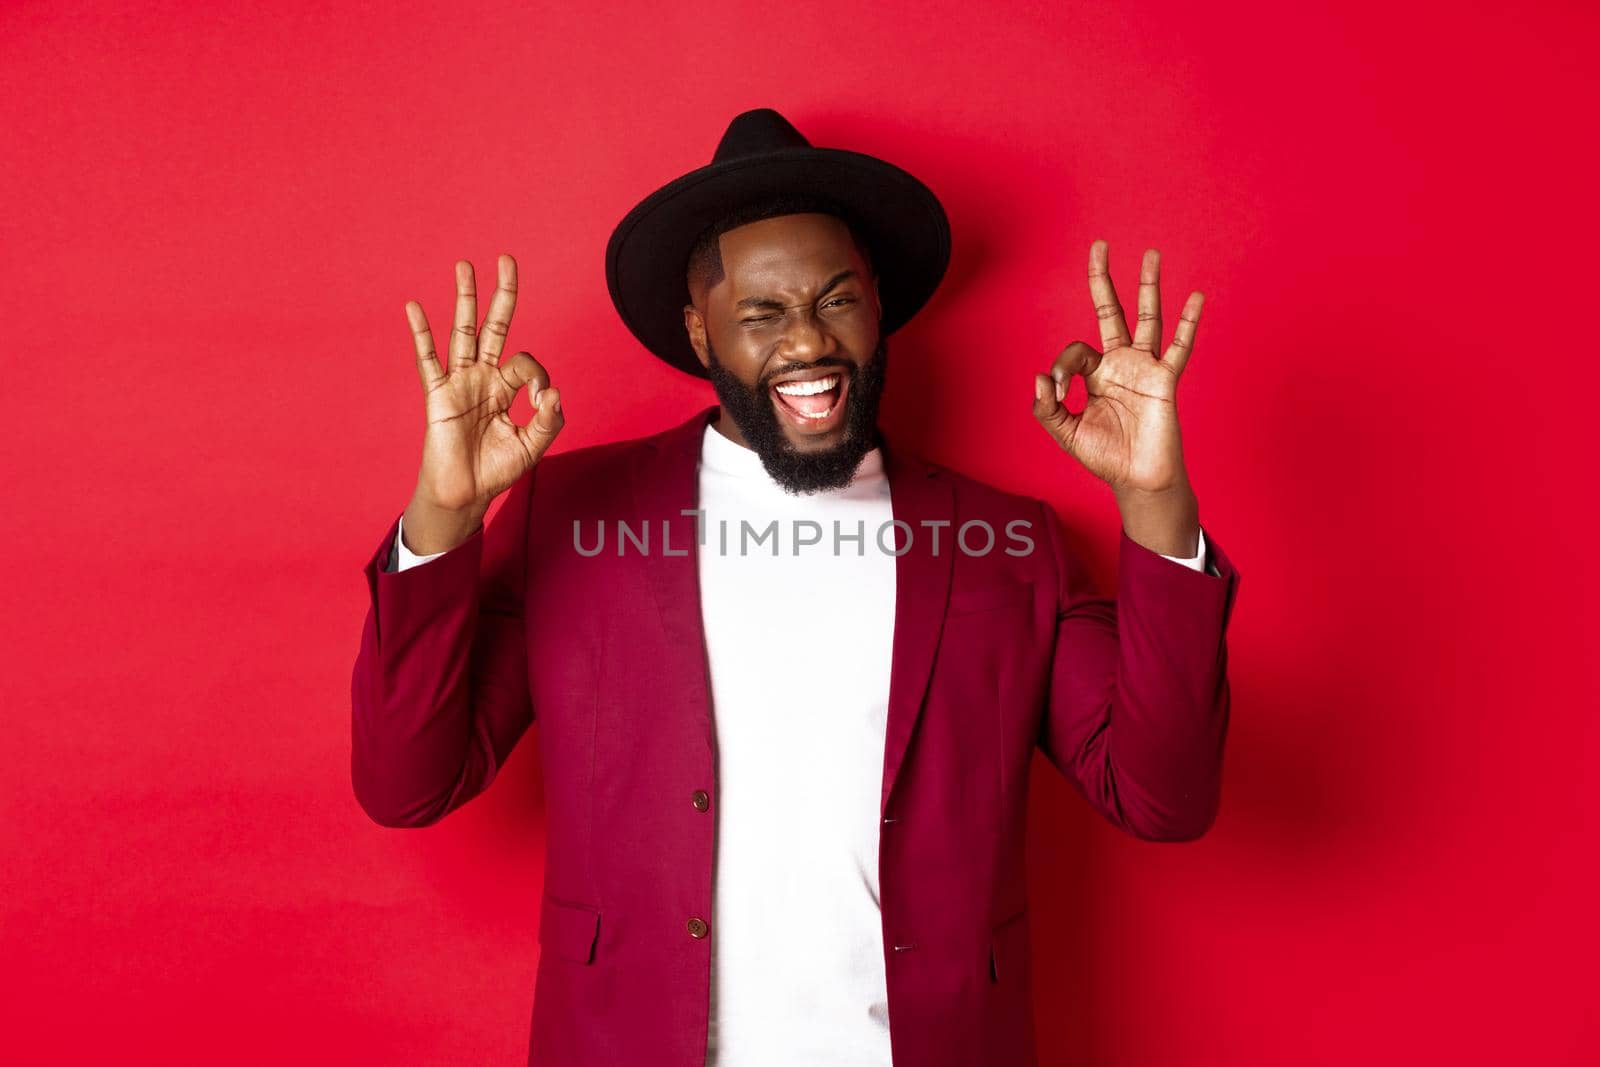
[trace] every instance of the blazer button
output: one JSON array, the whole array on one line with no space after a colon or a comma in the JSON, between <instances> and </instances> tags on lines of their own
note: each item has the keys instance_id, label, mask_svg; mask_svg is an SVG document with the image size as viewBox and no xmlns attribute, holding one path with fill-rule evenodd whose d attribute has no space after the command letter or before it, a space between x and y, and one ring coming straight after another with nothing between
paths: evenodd
<instances>
[{"instance_id":1,"label":"blazer button","mask_svg":"<svg viewBox=\"0 0 1600 1067\"><path fill-rule=\"evenodd\" d=\"M692 805L697 811L704 812L709 808L709 796L707 792L703 790L695 790L692 794L691 799Z\"/></svg>"},{"instance_id":2,"label":"blazer button","mask_svg":"<svg viewBox=\"0 0 1600 1067\"><path fill-rule=\"evenodd\" d=\"M694 917L689 919L686 924L688 931L692 937L699 939L703 938L707 935L708 929L706 922L698 917Z\"/></svg>"}]
</instances>

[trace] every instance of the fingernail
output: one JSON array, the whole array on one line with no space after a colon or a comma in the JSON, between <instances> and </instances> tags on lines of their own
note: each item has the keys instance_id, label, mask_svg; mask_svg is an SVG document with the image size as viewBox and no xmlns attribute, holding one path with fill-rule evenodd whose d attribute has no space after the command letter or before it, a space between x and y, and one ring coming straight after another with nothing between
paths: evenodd
<instances>
[{"instance_id":1,"label":"fingernail","mask_svg":"<svg viewBox=\"0 0 1600 1067\"><path fill-rule=\"evenodd\" d=\"M554 410L559 414L562 410L562 406L560 398L558 396L553 405Z\"/></svg>"},{"instance_id":2,"label":"fingernail","mask_svg":"<svg viewBox=\"0 0 1600 1067\"><path fill-rule=\"evenodd\" d=\"M1036 378L1035 383L1035 400L1041 400L1044 398L1044 384L1040 379Z\"/></svg>"}]
</instances>

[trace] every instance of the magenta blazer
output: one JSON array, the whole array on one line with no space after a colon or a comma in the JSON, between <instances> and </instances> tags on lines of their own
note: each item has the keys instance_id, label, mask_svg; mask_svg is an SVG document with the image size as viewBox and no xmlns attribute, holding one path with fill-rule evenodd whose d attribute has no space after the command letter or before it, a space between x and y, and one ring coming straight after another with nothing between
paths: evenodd
<instances>
[{"instance_id":1,"label":"magenta blazer","mask_svg":"<svg viewBox=\"0 0 1600 1067\"><path fill-rule=\"evenodd\" d=\"M549 455L510 489L495 519L441 558L399 573L383 571L398 525L390 522L364 567L371 598L353 671L352 787L363 810L383 827L420 827L434 823L487 788L529 725L538 722L548 827L529 1062L554 1067L703 1067L707 1037L714 831L718 783L694 544L698 457L712 407L657 435ZM883 446L894 515L912 526L911 549L898 558L892 669L881 799L880 892L893 1062L910 1067L1018 1067L1035 1063L1024 845L1031 754L1036 745L1097 811L1122 831L1149 841L1192 841L1215 821L1229 705L1225 635L1239 577L1218 540L1206 531L1214 575L1193 571L1121 536L1117 600L1101 597L1043 501L1006 493L901 451ZM973 518L987 521L998 537L987 555L953 549L951 533ZM649 553L613 544L616 519L650 531ZM607 525L606 551L585 557L574 546L574 520L591 550L600 519ZM1021 519L1034 545L1026 554L1004 531ZM947 521L937 552L923 520Z\"/></svg>"}]
</instances>

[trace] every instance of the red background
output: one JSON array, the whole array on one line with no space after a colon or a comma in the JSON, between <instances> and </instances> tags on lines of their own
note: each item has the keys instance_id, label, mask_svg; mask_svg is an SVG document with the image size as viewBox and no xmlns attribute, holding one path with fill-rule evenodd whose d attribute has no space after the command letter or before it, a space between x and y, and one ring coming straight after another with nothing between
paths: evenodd
<instances>
[{"instance_id":1,"label":"red background","mask_svg":"<svg viewBox=\"0 0 1600 1067\"><path fill-rule=\"evenodd\" d=\"M490 793L432 830L390 832L366 821L349 788L349 676L367 595L358 569L413 488L422 408L402 304L414 297L447 329L456 257L490 280L498 251L518 256L523 287L510 342L544 360L564 394L564 448L662 429L709 400L709 388L654 363L624 330L605 295L602 252L611 227L643 194L705 160L736 110L778 106L816 143L882 154L925 179L952 216L955 256L941 291L896 341L885 419L933 459L1054 502L1108 585L1114 577L1115 504L1031 422L1031 378L1071 338L1097 339L1084 273L1090 241L1104 236L1123 300L1132 300L1140 250L1160 247L1169 331L1190 289L1208 296L1181 397L1187 453L1205 521L1244 573L1230 638L1234 707L1221 819L1199 843L1157 847L1117 835L1040 759L1029 835L1040 1039L1046 1064L1595 1063L1596 748L1594 422L1593 18L1575 4L754 4L290 5L252 15L181 5L10 3L0 13L4 373L4 740L0 778L0 1001L10 1062L378 1063L522 1063L530 1015L543 835L535 728Z\"/></svg>"}]
</instances>

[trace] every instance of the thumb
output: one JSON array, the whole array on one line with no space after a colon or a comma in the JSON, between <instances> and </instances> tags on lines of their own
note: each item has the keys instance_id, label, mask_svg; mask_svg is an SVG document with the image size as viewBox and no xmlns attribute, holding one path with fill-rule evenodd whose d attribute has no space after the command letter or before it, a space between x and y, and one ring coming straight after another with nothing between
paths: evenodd
<instances>
[{"instance_id":1,"label":"thumb","mask_svg":"<svg viewBox=\"0 0 1600 1067\"><path fill-rule=\"evenodd\" d=\"M564 417L561 411L559 390L549 386L549 378L543 367L527 352L518 352L501 366L501 371L514 390L519 391L527 387L534 414L527 424L517 426L517 432L536 462L548 447L564 424Z\"/></svg>"},{"instance_id":2,"label":"thumb","mask_svg":"<svg viewBox=\"0 0 1600 1067\"><path fill-rule=\"evenodd\" d=\"M1033 405L1033 413L1039 422L1065 450L1071 451L1071 442L1076 432L1080 417L1070 412L1063 401L1057 400L1055 383L1049 375L1035 374L1035 397Z\"/></svg>"},{"instance_id":3,"label":"thumb","mask_svg":"<svg viewBox=\"0 0 1600 1067\"><path fill-rule=\"evenodd\" d=\"M565 418L561 408L560 390L554 387L545 387L534 393L530 399L534 409L534 415L526 425L517 429L528 447L536 462L553 441L564 425Z\"/></svg>"}]
</instances>

